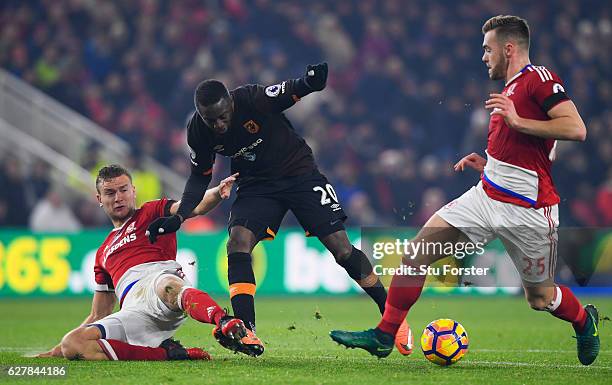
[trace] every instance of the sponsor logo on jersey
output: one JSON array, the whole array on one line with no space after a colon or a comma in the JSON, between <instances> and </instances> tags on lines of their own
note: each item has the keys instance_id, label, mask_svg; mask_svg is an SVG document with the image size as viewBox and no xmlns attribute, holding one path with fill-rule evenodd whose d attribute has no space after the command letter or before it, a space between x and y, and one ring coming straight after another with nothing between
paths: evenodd
<instances>
[{"instance_id":1,"label":"sponsor logo on jersey","mask_svg":"<svg viewBox=\"0 0 612 385\"><path fill-rule=\"evenodd\" d=\"M127 244L136 240L137 238L135 233L130 233L132 234L127 235L124 237L117 243L113 245L105 250L105 254L104 263L108 257L108 256L121 247Z\"/></svg>"},{"instance_id":2,"label":"sponsor logo on jersey","mask_svg":"<svg viewBox=\"0 0 612 385\"><path fill-rule=\"evenodd\" d=\"M257 140L250 145L246 147L241 148L238 152L231 156L232 160L239 157L244 156L248 153L250 158L251 157L253 158L251 159L246 159L249 160L254 161L255 159L255 154L250 153L250 151L254 149L256 147L263 142L263 139L259 138Z\"/></svg>"},{"instance_id":3,"label":"sponsor logo on jersey","mask_svg":"<svg viewBox=\"0 0 612 385\"><path fill-rule=\"evenodd\" d=\"M274 84L276 85L272 85L265 88L265 94L269 97L276 97L280 94L282 87L282 85L280 84Z\"/></svg>"},{"instance_id":4,"label":"sponsor logo on jersey","mask_svg":"<svg viewBox=\"0 0 612 385\"><path fill-rule=\"evenodd\" d=\"M243 154L243 158L248 161L250 161L252 162L256 160L256 154L249 152L245 152L247 153Z\"/></svg>"},{"instance_id":5,"label":"sponsor logo on jersey","mask_svg":"<svg viewBox=\"0 0 612 385\"><path fill-rule=\"evenodd\" d=\"M216 152L222 152L224 150L224 146L222 145L217 145L213 147L213 150Z\"/></svg>"},{"instance_id":6,"label":"sponsor logo on jersey","mask_svg":"<svg viewBox=\"0 0 612 385\"><path fill-rule=\"evenodd\" d=\"M243 124L243 126L248 132L252 134L255 134L259 132L260 128L260 127L255 121L251 120L250 120Z\"/></svg>"}]
</instances>

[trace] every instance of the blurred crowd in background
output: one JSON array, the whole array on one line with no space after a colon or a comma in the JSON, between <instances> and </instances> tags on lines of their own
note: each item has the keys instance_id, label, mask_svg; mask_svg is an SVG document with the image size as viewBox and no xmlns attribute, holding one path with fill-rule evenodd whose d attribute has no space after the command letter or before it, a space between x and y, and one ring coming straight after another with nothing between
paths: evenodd
<instances>
[{"instance_id":1,"label":"blurred crowd in background","mask_svg":"<svg viewBox=\"0 0 612 385\"><path fill-rule=\"evenodd\" d=\"M348 225L420 225L439 208L478 181L478 174L470 171L457 175L451 165L470 152L484 154L489 116L483 105L490 91L500 91L504 84L489 80L483 63L481 26L490 16L512 13L527 18L532 31L531 62L551 69L565 81L565 88L586 121L588 132L586 143L562 143L553 170L561 201L561 223L565 226L612 226L612 119L611 98L612 6L607 1L489 1L313 0L307 1L239 0L125 1L65 0L17 1L5 0L0 3L0 66L84 115L130 143L134 160L129 166L146 176L147 189L137 185L138 191L148 191L152 197L163 194L154 170L139 170L138 161L144 154L153 156L182 175L188 176L189 162L186 148L185 121L193 109L193 91L200 80L217 77L233 88L246 83L273 84L303 75L307 64L326 60L331 68L326 91L308 96L287 112L296 129L312 147L320 169L329 177L350 217ZM46 178L50 166L38 161L26 169L10 154L0 155L0 226L50 229L43 224L63 223L68 230L94 226L109 226L106 218L80 202L65 202ZM222 228L227 221L228 202L209 217L210 225ZM113 159L99 159L93 146L81 162L88 170ZM228 161L217 160L215 181L229 173Z\"/></svg>"}]
</instances>

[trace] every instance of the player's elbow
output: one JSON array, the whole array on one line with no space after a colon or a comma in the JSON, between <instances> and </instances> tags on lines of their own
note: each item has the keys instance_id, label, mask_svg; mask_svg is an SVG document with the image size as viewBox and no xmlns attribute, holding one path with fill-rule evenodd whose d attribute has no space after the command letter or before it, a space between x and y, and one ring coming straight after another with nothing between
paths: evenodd
<instances>
[{"instance_id":1,"label":"player's elbow","mask_svg":"<svg viewBox=\"0 0 612 385\"><path fill-rule=\"evenodd\" d=\"M91 323L95 322L104 318L112 313L112 310L108 311L102 310L98 310L100 311L92 312L89 317L89 319L88 317L90 323Z\"/></svg>"},{"instance_id":2,"label":"player's elbow","mask_svg":"<svg viewBox=\"0 0 612 385\"><path fill-rule=\"evenodd\" d=\"M586 127L583 125L582 125L576 130L574 139L572 140L583 142L586 140L587 133L586 131Z\"/></svg>"},{"instance_id":3,"label":"player's elbow","mask_svg":"<svg viewBox=\"0 0 612 385\"><path fill-rule=\"evenodd\" d=\"M583 142L586 140L587 132L586 127L582 119L578 118L574 120L574 127L572 131L571 140Z\"/></svg>"}]
</instances>

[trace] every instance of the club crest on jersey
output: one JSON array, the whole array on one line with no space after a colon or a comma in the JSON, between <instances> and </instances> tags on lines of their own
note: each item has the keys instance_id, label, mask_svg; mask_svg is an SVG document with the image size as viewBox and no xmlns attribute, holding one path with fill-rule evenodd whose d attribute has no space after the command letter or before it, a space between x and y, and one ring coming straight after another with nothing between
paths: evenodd
<instances>
[{"instance_id":1,"label":"club crest on jersey","mask_svg":"<svg viewBox=\"0 0 612 385\"><path fill-rule=\"evenodd\" d=\"M126 234L129 234L135 231L136 230L135 226L135 222L132 222L126 229Z\"/></svg>"},{"instance_id":2,"label":"club crest on jersey","mask_svg":"<svg viewBox=\"0 0 612 385\"><path fill-rule=\"evenodd\" d=\"M248 132L252 134L254 134L258 133L260 129L259 125L252 120L250 120L243 124L243 126Z\"/></svg>"},{"instance_id":3,"label":"club crest on jersey","mask_svg":"<svg viewBox=\"0 0 612 385\"><path fill-rule=\"evenodd\" d=\"M514 83L503 93L507 96L509 96L513 95L517 85L517 83Z\"/></svg>"}]
</instances>

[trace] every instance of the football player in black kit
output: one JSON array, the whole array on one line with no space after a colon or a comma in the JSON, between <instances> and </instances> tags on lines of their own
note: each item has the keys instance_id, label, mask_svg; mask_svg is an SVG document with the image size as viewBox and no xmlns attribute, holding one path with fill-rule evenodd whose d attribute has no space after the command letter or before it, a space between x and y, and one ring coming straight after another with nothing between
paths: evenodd
<instances>
[{"instance_id":1,"label":"football player in black kit","mask_svg":"<svg viewBox=\"0 0 612 385\"><path fill-rule=\"evenodd\" d=\"M352 246L347 236L343 222L347 218L329 181L318 171L311 149L295 131L283 112L305 96L325 88L328 72L327 63L308 66L305 77L284 81L272 86L247 85L228 91L224 84L216 80L205 80L198 85L194 97L196 110L188 123L188 143L191 153L191 170L177 214L154 221L148 228L151 242L159 235L177 231L185 219L201 199L210 181L216 154L230 157L232 173L239 173L237 197L231 209L229 221L229 239L227 243L229 288L232 306L236 317L242 319L249 330L239 346L233 346L234 350L253 356L261 355L265 348L255 333L255 317L254 296L256 287L251 252L260 240L273 239L286 212L291 209L308 236L316 236L333 255L335 259L378 305L380 312L384 311L386 292L364 253ZM233 342L223 340L223 336L216 336L221 344Z\"/></svg>"}]
</instances>

